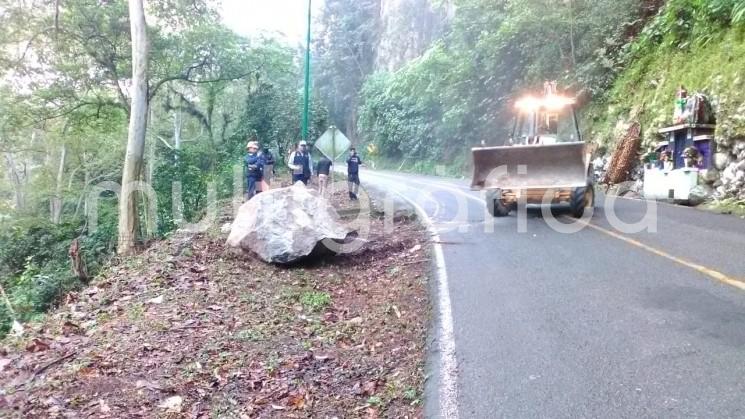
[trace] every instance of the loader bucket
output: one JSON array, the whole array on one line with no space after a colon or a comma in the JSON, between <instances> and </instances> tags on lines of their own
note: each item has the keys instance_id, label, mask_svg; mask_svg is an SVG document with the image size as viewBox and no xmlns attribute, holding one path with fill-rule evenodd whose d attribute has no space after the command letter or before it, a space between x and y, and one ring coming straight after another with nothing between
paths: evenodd
<instances>
[{"instance_id":1,"label":"loader bucket","mask_svg":"<svg viewBox=\"0 0 745 419\"><path fill-rule=\"evenodd\" d=\"M573 188L587 185L587 160L584 142L572 142L546 145L527 145L477 148L472 149L474 166L474 173L471 188L475 190L490 189L501 189L505 190L539 188ZM521 165L525 165L523 174L518 172Z\"/></svg>"}]
</instances>

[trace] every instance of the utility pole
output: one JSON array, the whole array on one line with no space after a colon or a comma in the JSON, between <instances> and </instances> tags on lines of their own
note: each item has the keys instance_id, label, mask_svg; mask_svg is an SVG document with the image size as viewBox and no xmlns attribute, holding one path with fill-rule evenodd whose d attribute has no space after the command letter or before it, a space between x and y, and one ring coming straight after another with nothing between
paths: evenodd
<instances>
[{"instance_id":1,"label":"utility pole","mask_svg":"<svg viewBox=\"0 0 745 419\"><path fill-rule=\"evenodd\" d=\"M307 141L309 132L309 104L310 82L310 53L311 31L311 0L308 0L307 32L306 41L305 72L304 95L304 103L302 123L302 139Z\"/></svg>"}]
</instances>

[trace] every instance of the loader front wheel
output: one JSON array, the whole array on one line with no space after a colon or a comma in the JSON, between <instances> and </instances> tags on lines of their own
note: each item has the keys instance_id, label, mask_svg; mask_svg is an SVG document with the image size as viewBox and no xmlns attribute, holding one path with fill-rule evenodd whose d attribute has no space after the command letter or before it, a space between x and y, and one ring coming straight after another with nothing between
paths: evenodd
<instances>
[{"instance_id":1,"label":"loader front wheel","mask_svg":"<svg viewBox=\"0 0 745 419\"><path fill-rule=\"evenodd\" d=\"M572 192L570 203L570 207L571 215L576 218L581 218L584 214L585 209L588 207L593 207L594 203L594 187L590 184L585 187L577 188Z\"/></svg>"},{"instance_id":2,"label":"loader front wheel","mask_svg":"<svg viewBox=\"0 0 745 419\"><path fill-rule=\"evenodd\" d=\"M494 217L504 217L509 215L511 208L507 206L499 199L487 199L487 208L490 214Z\"/></svg>"}]
</instances>

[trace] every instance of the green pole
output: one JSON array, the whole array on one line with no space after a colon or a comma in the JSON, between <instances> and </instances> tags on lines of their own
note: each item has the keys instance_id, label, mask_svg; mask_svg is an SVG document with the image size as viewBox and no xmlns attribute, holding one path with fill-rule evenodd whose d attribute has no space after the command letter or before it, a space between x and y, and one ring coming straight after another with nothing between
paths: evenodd
<instances>
[{"instance_id":1,"label":"green pole","mask_svg":"<svg viewBox=\"0 0 745 419\"><path fill-rule=\"evenodd\" d=\"M302 125L302 139L308 141L309 123L309 102L310 80L310 53L311 31L311 0L308 0L308 9L307 28L306 45L305 68L304 97L304 103Z\"/></svg>"}]
</instances>

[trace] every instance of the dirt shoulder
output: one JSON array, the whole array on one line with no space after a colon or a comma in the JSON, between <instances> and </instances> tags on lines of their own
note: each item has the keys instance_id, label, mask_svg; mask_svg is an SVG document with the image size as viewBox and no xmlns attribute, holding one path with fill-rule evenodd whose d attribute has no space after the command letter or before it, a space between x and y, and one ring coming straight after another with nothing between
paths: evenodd
<instances>
[{"instance_id":1,"label":"dirt shoulder","mask_svg":"<svg viewBox=\"0 0 745 419\"><path fill-rule=\"evenodd\" d=\"M20 338L7 338L0 354L0 413L8 417L422 417L425 339L429 310L427 284L428 257L425 231L413 222L397 222L392 233L383 232L383 220L373 219L369 242L355 254L335 257L311 266L284 268L265 264L224 246L225 234L216 231L197 235L178 234L106 270L89 288L68 296L65 304ZM350 207L343 190L332 197L338 207Z\"/></svg>"}]
</instances>

